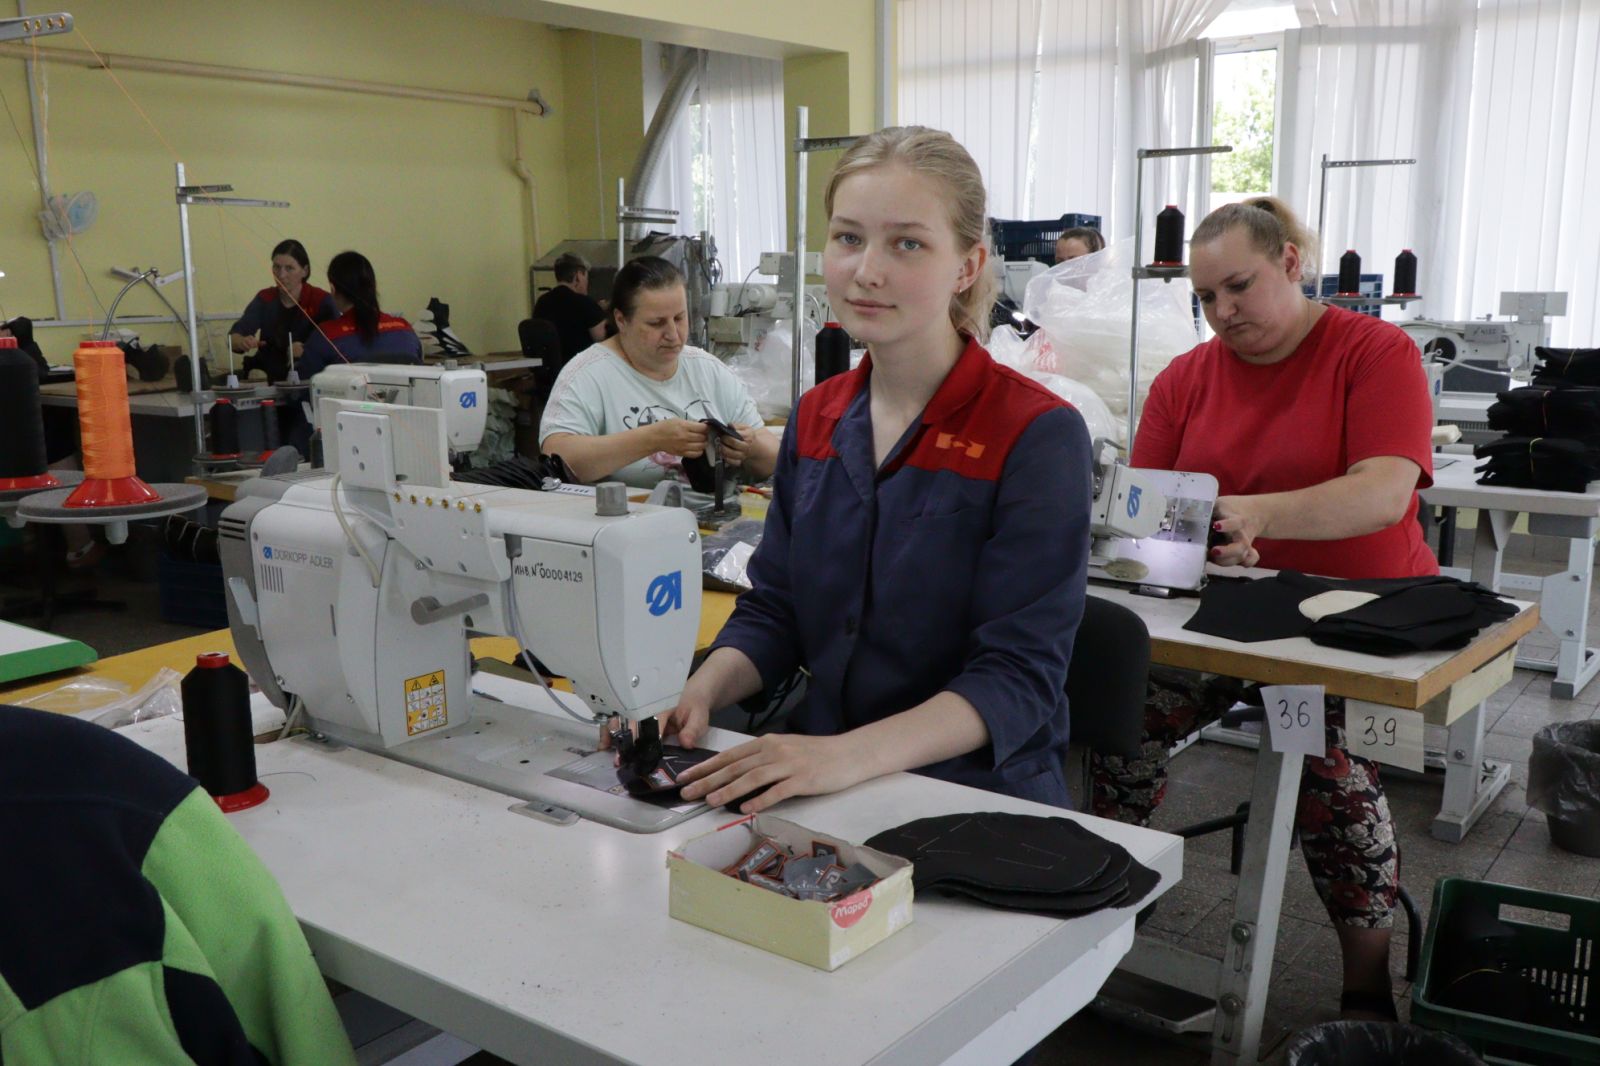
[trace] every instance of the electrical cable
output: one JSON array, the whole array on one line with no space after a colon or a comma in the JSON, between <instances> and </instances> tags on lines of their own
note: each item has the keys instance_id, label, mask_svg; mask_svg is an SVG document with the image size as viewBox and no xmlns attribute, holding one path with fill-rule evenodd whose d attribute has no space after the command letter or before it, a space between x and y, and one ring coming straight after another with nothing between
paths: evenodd
<instances>
[{"instance_id":1,"label":"electrical cable","mask_svg":"<svg viewBox=\"0 0 1600 1066\"><path fill-rule=\"evenodd\" d=\"M374 589L379 588L381 581L380 572L375 562L356 536L346 517L340 500L341 474L335 474L330 488L332 500L332 508L336 518L347 539L356 550L367 567Z\"/></svg>"},{"instance_id":2,"label":"electrical cable","mask_svg":"<svg viewBox=\"0 0 1600 1066\"><path fill-rule=\"evenodd\" d=\"M305 704L299 696L295 695L292 699L289 713L284 726L277 739L281 741L289 736L305 709Z\"/></svg>"},{"instance_id":3,"label":"electrical cable","mask_svg":"<svg viewBox=\"0 0 1600 1066\"><path fill-rule=\"evenodd\" d=\"M759 269L759 262L756 266L751 268L742 281L734 302L734 306L731 310L731 314L735 316L739 315L743 313L743 300L746 288L750 279Z\"/></svg>"},{"instance_id":4,"label":"electrical cable","mask_svg":"<svg viewBox=\"0 0 1600 1066\"><path fill-rule=\"evenodd\" d=\"M512 637L517 644L519 657L523 665L533 676L549 695L552 701L571 717L586 725L593 726L604 726L609 716L598 715L588 718L581 715L561 700L532 660L527 644L522 635L520 624L520 613L513 602L508 604L507 614ZM506 594L509 601L509 589Z\"/></svg>"}]
</instances>

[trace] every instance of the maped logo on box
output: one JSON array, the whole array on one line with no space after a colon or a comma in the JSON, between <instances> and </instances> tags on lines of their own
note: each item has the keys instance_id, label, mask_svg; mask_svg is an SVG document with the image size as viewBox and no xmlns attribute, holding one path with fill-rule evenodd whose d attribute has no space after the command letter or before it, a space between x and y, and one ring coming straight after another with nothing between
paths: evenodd
<instances>
[{"instance_id":1,"label":"maped logo on box","mask_svg":"<svg viewBox=\"0 0 1600 1066\"><path fill-rule=\"evenodd\" d=\"M834 923L841 928L849 928L858 922L870 908L872 901L872 891L869 887L842 900L829 904L830 917Z\"/></svg>"}]
</instances>

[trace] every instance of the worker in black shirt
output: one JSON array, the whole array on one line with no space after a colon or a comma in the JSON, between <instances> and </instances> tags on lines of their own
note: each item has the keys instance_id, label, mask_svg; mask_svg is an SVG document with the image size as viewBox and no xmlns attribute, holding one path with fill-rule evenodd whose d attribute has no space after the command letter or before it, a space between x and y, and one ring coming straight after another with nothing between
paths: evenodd
<instances>
[{"instance_id":1,"label":"worker in black shirt","mask_svg":"<svg viewBox=\"0 0 1600 1066\"><path fill-rule=\"evenodd\" d=\"M575 355L606 338L605 314L598 303L587 295L589 263L579 255L567 253L558 257L554 265L557 285L537 299L532 317L549 321L555 325L560 338L563 365Z\"/></svg>"}]
</instances>

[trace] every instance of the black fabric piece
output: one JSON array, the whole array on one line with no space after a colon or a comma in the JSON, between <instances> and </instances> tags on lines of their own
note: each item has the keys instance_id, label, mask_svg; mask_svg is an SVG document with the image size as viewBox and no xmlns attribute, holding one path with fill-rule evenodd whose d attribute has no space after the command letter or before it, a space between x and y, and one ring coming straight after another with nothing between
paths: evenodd
<instances>
[{"instance_id":1,"label":"black fabric piece","mask_svg":"<svg viewBox=\"0 0 1600 1066\"><path fill-rule=\"evenodd\" d=\"M183 1050L197 1066L269 1066L269 1059L251 1044L231 1004L218 984L210 977L164 965L163 978L165 996L175 1030Z\"/></svg>"},{"instance_id":2,"label":"black fabric piece","mask_svg":"<svg viewBox=\"0 0 1600 1066\"><path fill-rule=\"evenodd\" d=\"M1213 579L1202 592L1200 607L1184 629L1248 643L1303 635L1317 644L1380 655L1396 655L1417 651L1464 647L1483 628L1513 616L1517 608L1482 586L1441 576L1391 579L1343 580L1319 578L1288 570L1262 579ZM1298 611L1301 601L1331 590L1367 591L1380 597L1356 608L1311 622Z\"/></svg>"},{"instance_id":3,"label":"black fabric piece","mask_svg":"<svg viewBox=\"0 0 1600 1066\"><path fill-rule=\"evenodd\" d=\"M1514 436L1590 439L1600 434L1600 387L1535 385L1499 393L1497 402L1488 408L1487 417L1489 428Z\"/></svg>"},{"instance_id":4,"label":"black fabric piece","mask_svg":"<svg viewBox=\"0 0 1600 1066\"><path fill-rule=\"evenodd\" d=\"M1535 363L1533 380L1536 385L1567 385L1600 386L1600 348L1581 349L1575 348L1553 348L1540 346L1535 348Z\"/></svg>"},{"instance_id":5,"label":"black fabric piece","mask_svg":"<svg viewBox=\"0 0 1600 1066\"><path fill-rule=\"evenodd\" d=\"M1298 611L1298 603L1314 594L1270 579L1212 577L1201 591L1199 608L1183 628L1187 630L1246 643L1303 636L1312 623Z\"/></svg>"},{"instance_id":6,"label":"black fabric piece","mask_svg":"<svg viewBox=\"0 0 1600 1066\"><path fill-rule=\"evenodd\" d=\"M617 770L618 780L634 798L667 806L677 805L683 802L677 779L683 772L718 753L712 750L697 748L690 749L675 745L667 744L662 746L660 763L648 774L640 774L637 766L625 761Z\"/></svg>"},{"instance_id":7,"label":"black fabric piece","mask_svg":"<svg viewBox=\"0 0 1600 1066\"><path fill-rule=\"evenodd\" d=\"M1508 437L1475 446L1474 456L1487 462L1476 468L1479 484L1543 489L1553 491L1584 492L1591 481L1600 480L1600 444L1583 440L1555 437Z\"/></svg>"},{"instance_id":8,"label":"black fabric piece","mask_svg":"<svg viewBox=\"0 0 1600 1066\"><path fill-rule=\"evenodd\" d=\"M456 471L451 475L454 481L541 491L546 478L553 478L568 484L580 483L570 468L559 455L540 455L533 459L518 455L482 468Z\"/></svg>"},{"instance_id":9,"label":"black fabric piece","mask_svg":"<svg viewBox=\"0 0 1600 1066\"><path fill-rule=\"evenodd\" d=\"M865 846L906 858L914 863L913 883L916 890L961 895L1001 908L1058 914L1084 913L1104 907L1129 905L1142 899L1158 884L1159 876L1136 862L1124 848L1101 837L1071 819L988 812L976 812L919 819L873 836Z\"/></svg>"},{"instance_id":10,"label":"black fabric piece","mask_svg":"<svg viewBox=\"0 0 1600 1066\"><path fill-rule=\"evenodd\" d=\"M160 757L111 731L69 717L13 707L0 707L0 834L9 862L0 886L0 972L27 1009L141 963L162 959L164 918L160 894L140 873L144 857L163 820L197 785Z\"/></svg>"}]
</instances>

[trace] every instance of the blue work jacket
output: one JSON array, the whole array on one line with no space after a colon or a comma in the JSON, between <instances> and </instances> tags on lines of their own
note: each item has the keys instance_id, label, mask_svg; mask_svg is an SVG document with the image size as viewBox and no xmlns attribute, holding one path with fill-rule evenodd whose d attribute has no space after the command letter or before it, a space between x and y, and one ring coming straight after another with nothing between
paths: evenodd
<instances>
[{"instance_id":1,"label":"blue work jacket","mask_svg":"<svg viewBox=\"0 0 1600 1066\"><path fill-rule=\"evenodd\" d=\"M984 748L919 769L930 776L1061 806L1071 805L1063 769L1070 731L1064 681L1085 598L1092 486L1090 443L1082 417L1050 391L995 362L976 341L972 342L880 470L876 468L869 405L870 361L807 392L785 432L763 538L747 569L752 584L715 643L745 652L770 688L802 665L811 672L807 693L788 721L792 731L815 735L837 734L915 707L944 690L961 695L982 715L992 741Z\"/></svg>"}]
</instances>

